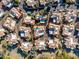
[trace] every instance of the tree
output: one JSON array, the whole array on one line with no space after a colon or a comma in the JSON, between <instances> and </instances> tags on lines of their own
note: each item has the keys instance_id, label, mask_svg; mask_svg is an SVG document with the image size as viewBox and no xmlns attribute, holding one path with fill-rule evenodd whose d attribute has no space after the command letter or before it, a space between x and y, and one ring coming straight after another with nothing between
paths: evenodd
<instances>
[{"instance_id":1,"label":"tree","mask_svg":"<svg viewBox=\"0 0 79 59\"><path fill-rule=\"evenodd\" d=\"M14 0L14 6L18 6L19 4L19 0Z\"/></svg>"}]
</instances>

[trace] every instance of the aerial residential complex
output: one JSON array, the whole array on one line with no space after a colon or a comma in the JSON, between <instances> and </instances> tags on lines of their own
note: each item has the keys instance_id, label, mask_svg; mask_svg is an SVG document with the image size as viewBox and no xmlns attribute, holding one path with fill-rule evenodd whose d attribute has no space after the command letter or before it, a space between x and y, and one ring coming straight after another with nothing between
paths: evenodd
<instances>
[{"instance_id":1,"label":"aerial residential complex","mask_svg":"<svg viewBox=\"0 0 79 59\"><path fill-rule=\"evenodd\" d=\"M22 57L26 55L29 55L29 52L31 57L32 55L32 57L36 55L38 55L44 53L50 53L50 54L54 53L60 49L61 50L65 50L67 53L74 52L72 53L79 57L79 0L0 0L0 49L3 49L1 50L0 51L0 55L2 52L2 50L6 49L6 50L10 52L15 49L16 49L18 54L22 55ZM7 43L4 43L5 42Z\"/></svg>"}]
</instances>

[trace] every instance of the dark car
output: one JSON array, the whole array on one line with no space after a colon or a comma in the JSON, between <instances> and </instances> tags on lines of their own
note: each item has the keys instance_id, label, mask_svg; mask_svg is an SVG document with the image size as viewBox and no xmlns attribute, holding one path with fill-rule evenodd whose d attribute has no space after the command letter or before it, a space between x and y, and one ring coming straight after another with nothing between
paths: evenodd
<instances>
[{"instance_id":1,"label":"dark car","mask_svg":"<svg viewBox=\"0 0 79 59\"><path fill-rule=\"evenodd\" d=\"M78 10L79 8L79 0L76 0L76 4Z\"/></svg>"},{"instance_id":2,"label":"dark car","mask_svg":"<svg viewBox=\"0 0 79 59\"><path fill-rule=\"evenodd\" d=\"M79 38L79 31L77 30L75 30L74 35L77 37L75 38Z\"/></svg>"}]
</instances>

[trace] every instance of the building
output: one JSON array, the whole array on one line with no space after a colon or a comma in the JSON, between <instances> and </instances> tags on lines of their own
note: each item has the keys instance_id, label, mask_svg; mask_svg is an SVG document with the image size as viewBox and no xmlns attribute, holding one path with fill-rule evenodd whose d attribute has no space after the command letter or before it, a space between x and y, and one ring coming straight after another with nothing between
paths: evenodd
<instances>
[{"instance_id":1,"label":"building","mask_svg":"<svg viewBox=\"0 0 79 59\"><path fill-rule=\"evenodd\" d=\"M77 22L75 27L76 27L77 30L79 30L79 22Z\"/></svg>"},{"instance_id":2,"label":"building","mask_svg":"<svg viewBox=\"0 0 79 59\"><path fill-rule=\"evenodd\" d=\"M33 44L30 42L21 42L21 46L19 48L23 51L27 52L31 50L33 48Z\"/></svg>"},{"instance_id":3,"label":"building","mask_svg":"<svg viewBox=\"0 0 79 59\"><path fill-rule=\"evenodd\" d=\"M5 34L5 30L0 23L0 37L4 36Z\"/></svg>"},{"instance_id":4,"label":"building","mask_svg":"<svg viewBox=\"0 0 79 59\"><path fill-rule=\"evenodd\" d=\"M10 44L14 44L18 43L17 39L18 40L17 34L16 36L16 33L11 33L5 36L5 40Z\"/></svg>"},{"instance_id":5,"label":"building","mask_svg":"<svg viewBox=\"0 0 79 59\"><path fill-rule=\"evenodd\" d=\"M10 12L12 13L10 15L14 17L19 18L23 16L23 14L22 10L18 7L15 7L11 8Z\"/></svg>"},{"instance_id":6,"label":"building","mask_svg":"<svg viewBox=\"0 0 79 59\"><path fill-rule=\"evenodd\" d=\"M0 10L2 7L3 3L1 1L0 4Z\"/></svg>"},{"instance_id":7,"label":"building","mask_svg":"<svg viewBox=\"0 0 79 59\"><path fill-rule=\"evenodd\" d=\"M48 0L40 0L40 5L45 6L48 2Z\"/></svg>"},{"instance_id":8,"label":"building","mask_svg":"<svg viewBox=\"0 0 79 59\"><path fill-rule=\"evenodd\" d=\"M26 38L30 39L31 37L31 28L29 27L20 26L19 29L19 36L22 38Z\"/></svg>"},{"instance_id":9,"label":"building","mask_svg":"<svg viewBox=\"0 0 79 59\"><path fill-rule=\"evenodd\" d=\"M13 0L2 0L1 2L2 2L4 6L5 4L5 6L11 2Z\"/></svg>"},{"instance_id":10,"label":"building","mask_svg":"<svg viewBox=\"0 0 79 59\"><path fill-rule=\"evenodd\" d=\"M76 11L70 10L69 9L65 15L65 21L69 23L74 23L76 21L77 15Z\"/></svg>"},{"instance_id":11,"label":"building","mask_svg":"<svg viewBox=\"0 0 79 59\"><path fill-rule=\"evenodd\" d=\"M41 50L45 50L46 48L45 40L43 40L37 39L39 40L35 40L35 45L36 49Z\"/></svg>"},{"instance_id":12,"label":"building","mask_svg":"<svg viewBox=\"0 0 79 59\"><path fill-rule=\"evenodd\" d=\"M31 25L35 25L35 20L31 18L31 16L26 15L28 16L24 17L23 22L24 24L29 25L30 24Z\"/></svg>"},{"instance_id":13,"label":"building","mask_svg":"<svg viewBox=\"0 0 79 59\"><path fill-rule=\"evenodd\" d=\"M48 35L52 35L57 36L60 34L60 25L57 25L50 23L48 27L48 31L47 29Z\"/></svg>"},{"instance_id":14,"label":"building","mask_svg":"<svg viewBox=\"0 0 79 59\"><path fill-rule=\"evenodd\" d=\"M46 25L48 18L47 20L47 15L36 15L36 23L42 25Z\"/></svg>"},{"instance_id":15,"label":"building","mask_svg":"<svg viewBox=\"0 0 79 59\"><path fill-rule=\"evenodd\" d=\"M34 5L35 5L39 2L36 0L28 0L24 2L28 3L27 4L27 6L34 7Z\"/></svg>"},{"instance_id":16,"label":"building","mask_svg":"<svg viewBox=\"0 0 79 59\"><path fill-rule=\"evenodd\" d=\"M54 49L59 48L60 43L58 38L54 38L54 39L49 38L47 43L49 48L50 48Z\"/></svg>"},{"instance_id":17,"label":"building","mask_svg":"<svg viewBox=\"0 0 79 59\"><path fill-rule=\"evenodd\" d=\"M3 26L4 28L9 30L14 31L16 25L16 21L11 17L6 17L5 22L4 20Z\"/></svg>"},{"instance_id":18,"label":"building","mask_svg":"<svg viewBox=\"0 0 79 59\"><path fill-rule=\"evenodd\" d=\"M74 25L63 25L63 30L62 35L65 36L73 36L75 28Z\"/></svg>"},{"instance_id":19,"label":"building","mask_svg":"<svg viewBox=\"0 0 79 59\"><path fill-rule=\"evenodd\" d=\"M44 31L45 29L44 28L46 27L42 26L34 26L33 30L34 28L34 36L37 37L44 36Z\"/></svg>"},{"instance_id":20,"label":"building","mask_svg":"<svg viewBox=\"0 0 79 59\"><path fill-rule=\"evenodd\" d=\"M49 22L55 24L60 24L62 21L62 16L63 18L62 14L57 11L56 12L52 12L52 14L50 18Z\"/></svg>"},{"instance_id":21,"label":"building","mask_svg":"<svg viewBox=\"0 0 79 59\"><path fill-rule=\"evenodd\" d=\"M70 4L71 2L71 4L76 2L76 0L66 0L66 3Z\"/></svg>"},{"instance_id":22,"label":"building","mask_svg":"<svg viewBox=\"0 0 79 59\"><path fill-rule=\"evenodd\" d=\"M71 48L72 49L76 48L76 46L78 43L77 39L76 39L73 37L66 37L68 38L64 38L65 42L64 44L66 45L66 48Z\"/></svg>"},{"instance_id":23,"label":"building","mask_svg":"<svg viewBox=\"0 0 79 59\"><path fill-rule=\"evenodd\" d=\"M10 3L6 5L6 7L11 8L12 8L13 4L14 3Z\"/></svg>"}]
</instances>

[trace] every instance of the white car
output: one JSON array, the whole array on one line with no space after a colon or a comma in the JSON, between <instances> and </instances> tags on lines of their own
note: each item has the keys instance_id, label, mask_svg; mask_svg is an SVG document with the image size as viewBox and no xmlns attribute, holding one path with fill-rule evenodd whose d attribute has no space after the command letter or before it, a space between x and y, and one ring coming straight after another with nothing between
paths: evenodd
<instances>
[{"instance_id":1,"label":"white car","mask_svg":"<svg viewBox=\"0 0 79 59\"><path fill-rule=\"evenodd\" d=\"M4 16L3 15L6 13L1 9L0 10L0 18Z\"/></svg>"}]
</instances>

